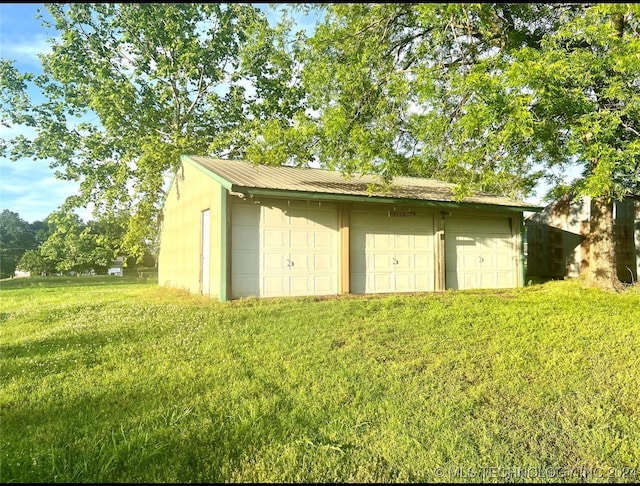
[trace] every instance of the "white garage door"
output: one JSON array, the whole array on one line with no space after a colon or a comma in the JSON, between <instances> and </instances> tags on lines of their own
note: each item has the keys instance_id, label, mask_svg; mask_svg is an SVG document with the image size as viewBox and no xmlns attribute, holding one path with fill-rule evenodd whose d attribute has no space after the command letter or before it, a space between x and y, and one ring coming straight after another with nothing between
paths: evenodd
<instances>
[{"instance_id":1,"label":"white garage door","mask_svg":"<svg viewBox=\"0 0 640 486\"><path fill-rule=\"evenodd\" d=\"M266 297L306 295L326 295L337 294L338 285L337 206L331 203L292 200L288 201L272 200L262 200L260 204L248 202L233 202L232 207L232 274L231 291L233 297L257 296Z\"/></svg>"},{"instance_id":2,"label":"white garage door","mask_svg":"<svg viewBox=\"0 0 640 486\"><path fill-rule=\"evenodd\" d=\"M376 293L397 292L434 291L434 270L433 215L427 212L413 211L400 211L396 212L387 210L369 210L353 209L350 216L350 288L352 293Z\"/></svg>"},{"instance_id":3,"label":"white garage door","mask_svg":"<svg viewBox=\"0 0 640 486\"><path fill-rule=\"evenodd\" d=\"M445 220L445 257L446 289L501 288L511 288L516 286L516 269L517 261L513 242L510 218L461 218L453 216Z\"/></svg>"}]
</instances>

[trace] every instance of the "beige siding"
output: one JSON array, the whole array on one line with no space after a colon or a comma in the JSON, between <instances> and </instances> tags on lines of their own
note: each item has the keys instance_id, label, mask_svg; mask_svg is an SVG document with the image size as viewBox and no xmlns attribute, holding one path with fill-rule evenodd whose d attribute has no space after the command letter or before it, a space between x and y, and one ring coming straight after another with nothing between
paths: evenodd
<instances>
[{"instance_id":1,"label":"beige siding","mask_svg":"<svg viewBox=\"0 0 640 486\"><path fill-rule=\"evenodd\" d=\"M226 216L221 220L221 198L226 195L226 190L211 178L189 164L183 164L178 171L172 184L164 206L158 265L158 280L160 285L187 290L193 293L202 293L201 248L202 236L201 232L202 222L202 211L210 209L210 262L209 267L210 285L210 296L220 296L222 278L220 273L222 258L220 242L222 220L226 222Z\"/></svg>"}]
</instances>

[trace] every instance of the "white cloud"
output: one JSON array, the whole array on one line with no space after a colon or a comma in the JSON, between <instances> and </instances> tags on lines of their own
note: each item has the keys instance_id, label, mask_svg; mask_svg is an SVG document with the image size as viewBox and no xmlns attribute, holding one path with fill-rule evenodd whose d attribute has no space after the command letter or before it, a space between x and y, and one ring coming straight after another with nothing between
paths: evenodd
<instances>
[{"instance_id":1,"label":"white cloud","mask_svg":"<svg viewBox=\"0 0 640 486\"><path fill-rule=\"evenodd\" d=\"M13 35L7 38L2 41L2 57L6 59L19 61L24 64L34 65L40 67L40 63L39 54L46 54L51 52L51 47L45 35L41 34L37 34L29 38L20 36Z\"/></svg>"},{"instance_id":2,"label":"white cloud","mask_svg":"<svg viewBox=\"0 0 640 486\"><path fill-rule=\"evenodd\" d=\"M17 213L25 220L31 222L44 219L64 202L66 198L76 194L78 190L78 183L71 181L63 181L54 177L53 172L44 161L35 161L28 159L21 159L15 162L11 162L6 159L0 159L0 209L8 209ZM77 213L84 219L90 219L90 211L81 210Z\"/></svg>"}]
</instances>

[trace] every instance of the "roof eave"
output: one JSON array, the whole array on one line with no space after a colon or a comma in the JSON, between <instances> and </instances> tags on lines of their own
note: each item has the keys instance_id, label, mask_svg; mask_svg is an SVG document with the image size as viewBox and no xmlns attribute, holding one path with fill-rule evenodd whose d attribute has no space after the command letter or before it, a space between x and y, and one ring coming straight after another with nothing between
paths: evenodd
<instances>
[{"instance_id":1,"label":"roof eave","mask_svg":"<svg viewBox=\"0 0 640 486\"><path fill-rule=\"evenodd\" d=\"M193 167L199 170L213 179L217 182L223 187L228 190L235 190L233 184L228 180L197 162L192 159L187 155L181 155L181 161L187 163Z\"/></svg>"},{"instance_id":2,"label":"roof eave","mask_svg":"<svg viewBox=\"0 0 640 486\"><path fill-rule=\"evenodd\" d=\"M196 168L213 179L230 192L255 196L305 198L315 200L356 202L371 202L403 204L411 204L432 207L450 208L487 209L512 212L530 211L534 212L541 211L544 207L534 206L522 206L502 205L487 203L446 201L380 196L369 196L323 192L290 190L282 189L270 189L237 185L192 159L187 155L182 155L180 160Z\"/></svg>"},{"instance_id":3,"label":"roof eave","mask_svg":"<svg viewBox=\"0 0 640 486\"><path fill-rule=\"evenodd\" d=\"M311 191L297 191L270 189L232 185L228 189L232 192L251 196L274 197L283 197L302 198L314 200L338 201L351 202L375 202L391 204L409 204L430 207L435 207L455 209L463 207L469 209L488 209L500 211L516 212L529 211L539 211L544 208L536 206L516 206L471 202L442 201L421 199L404 198L380 196L369 196L329 193L323 193Z\"/></svg>"}]
</instances>

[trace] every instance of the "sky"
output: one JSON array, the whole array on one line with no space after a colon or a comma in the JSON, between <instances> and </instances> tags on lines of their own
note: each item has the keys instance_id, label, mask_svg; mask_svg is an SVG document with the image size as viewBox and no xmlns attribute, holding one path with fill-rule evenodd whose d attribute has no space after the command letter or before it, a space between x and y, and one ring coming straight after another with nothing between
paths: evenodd
<instances>
[{"instance_id":1,"label":"sky","mask_svg":"<svg viewBox=\"0 0 640 486\"><path fill-rule=\"evenodd\" d=\"M54 170L50 168L47 161L39 160L21 159L13 161L6 157L0 157L0 210L8 209L17 213L24 221L31 222L44 219L61 205L67 197L77 194L78 182L60 180L55 177ZM22 72L42 72L38 54L46 52L50 49L46 39L55 36L55 30L49 30L42 26L42 19L35 19L39 9L45 19L50 17L43 4L21 3L0 3L0 58L15 61L15 66ZM19 133L29 136L34 134L33 130L20 132L15 128L8 128L0 125L0 138L10 138ZM92 219L91 207L76 210L80 217L85 221ZM311 22L308 17L300 20L307 29L311 29ZM534 196L527 201L539 205L540 199Z\"/></svg>"},{"instance_id":2,"label":"sky","mask_svg":"<svg viewBox=\"0 0 640 486\"><path fill-rule=\"evenodd\" d=\"M22 158L14 162L7 157L0 157L0 210L8 209L19 214L22 219L28 222L44 219L70 196L76 194L78 187L76 182L57 180L47 161L36 161ZM42 4L9 4L1 3L0 8L0 58L16 61L15 65L20 71L41 72L41 67L37 54L48 50L47 37L53 34L41 26L41 21L35 18L38 9L42 8L46 12ZM0 127L0 138L12 137L19 132L14 128ZM91 219L90 209L77 211L84 220ZM30 134L22 129L19 133Z\"/></svg>"}]
</instances>

